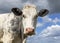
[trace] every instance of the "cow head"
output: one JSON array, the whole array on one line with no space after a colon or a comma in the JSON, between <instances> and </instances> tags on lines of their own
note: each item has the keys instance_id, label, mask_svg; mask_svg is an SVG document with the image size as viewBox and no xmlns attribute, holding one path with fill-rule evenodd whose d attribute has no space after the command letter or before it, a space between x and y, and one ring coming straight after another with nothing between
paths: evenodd
<instances>
[{"instance_id":1,"label":"cow head","mask_svg":"<svg viewBox=\"0 0 60 43\"><path fill-rule=\"evenodd\" d=\"M24 7L22 11L18 8L12 8L12 12L16 15L18 16L21 15L23 16L22 21L23 26L24 30L24 34L27 35L32 35L36 33L34 32L36 27L37 22L37 18L38 16L43 17L48 14L49 11L47 9L43 9L38 12L36 10L36 6L34 5L28 5L24 6Z\"/></svg>"},{"instance_id":2,"label":"cow head","mask_svg":"<svg viewBox=\"0 0 60 43\"><path fill-rule=\"evenodd\" d=\"M34 32L36 27L37 19L38 16L43 17L48 14L49 11L47 9L43 9L38 12L37 13L35 5L28 5L24 6L24 7L22 11L23 11L23 21L22 19L24 30L24 34L31 35L35 34L35 32Z\"/></svg>"}]
</instances>

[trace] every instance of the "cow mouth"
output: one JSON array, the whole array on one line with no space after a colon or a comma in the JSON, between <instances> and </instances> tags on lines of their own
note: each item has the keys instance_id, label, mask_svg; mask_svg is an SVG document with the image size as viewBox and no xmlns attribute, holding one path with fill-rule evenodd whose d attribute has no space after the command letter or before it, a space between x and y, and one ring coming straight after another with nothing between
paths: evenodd
<instances>
[{"instance_id":1,"label":"cow mouth","mask_svg":"<svg viewBox=\"0 0 60 43\"><path fill-rule=\"evenodd\" d=\"M24 34L24 39L28 37L29 36L35 35L35 33L27 33L29 34Z\"/></svg>"},{"instance_id":2,"label":"cow mouth","mask_svg":"<svg viewBox=\"0 0 60 43\"><path fill-rule=\"evenodd\" d=\"M28 32L30 33L27 33L24 35L31 36L36 34L33 32Z\"/></svg>"}]
</instances>

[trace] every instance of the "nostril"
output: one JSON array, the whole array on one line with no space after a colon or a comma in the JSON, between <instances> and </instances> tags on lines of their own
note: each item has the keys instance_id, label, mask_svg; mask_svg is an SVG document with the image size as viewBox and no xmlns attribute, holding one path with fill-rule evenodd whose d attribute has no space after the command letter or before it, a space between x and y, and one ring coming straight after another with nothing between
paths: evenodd
<instances>
[{"instance_id":1,"label":"nostril","mask_svg":"<svg viewBox=\"0 0 60 43\"><path fill-rule=\"evenodd\" d=\"M26 28L26 34L29 35L34 35L35 34L35 30L32 28Z\"/></svg>"},{"instance_id":2,"label":"nostril","mask_svg":"<svg viewBox=\"0 0 60 43\"><path fill-rule=\"evenodd\" d=\"M34 32L34 29L30 28L26 28L26 31L30 32Z\"/></svg>"},{"instance_id":3,"label":"nostril","mask_svg":"<svg viewBox=\"0 0 60 43\"><path fill-rule=\"evenodd\" d=\"M34 32L34 29L31 31Z\"/></svg>"},{"instance_id":4,"label":"nostril","mask_svg":"<svg viewBox=\"0 0 60 43\"><path fill-rule=\"evenodd\" d=\"M26 31L30 31L31 29L30 28L26 28Z\"/></svg>"},{"instance_id":5,"label":"nostril","mask_svg":"<svg viewBox=\"0 0 60 43\"><path fill-rule=\"evenodd\" d=\"M26 30L27 31L28 31L27 27Z\"/></svg>"}]
</instances>

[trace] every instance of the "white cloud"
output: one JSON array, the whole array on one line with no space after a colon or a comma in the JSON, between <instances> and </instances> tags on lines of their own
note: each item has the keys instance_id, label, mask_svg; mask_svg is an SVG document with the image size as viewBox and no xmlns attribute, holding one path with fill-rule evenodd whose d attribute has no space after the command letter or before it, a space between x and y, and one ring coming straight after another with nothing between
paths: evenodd
<instances>
[{"instance_id":1,"label":"white cloud","mask_svg":"<svg viewBox=\"0 0 60 43\"><path fill-rule=\"evenodd\" d=\"M56 24L59 22L60 22L60 19L57 17L56 17L53 19L48 16L46 16L42 18L43 22L45 23L50 22Z\"/></svg>"},{"instance_id":2,"label":"white cloud","mask_svg":"<svg viewBox=\"0 0 60 43\"><path fill-rule=\"evenodd\" d=\"M49 27L46 28L48 29L45 29L45 30L41 32L41 35L44 37L48 37L46 36L51 37L60 36L60 25L53 25Z\"/></svg>"},{"instance_id":3,"label":"white cloud","mask_svg":"<svg viewBox=\"0 0 60 43\"><path fill-rule=\"evenodd\" d=\"M29 41L31 43L60 43L60 25L53 25L46 28L46 29L42 31L39 35L36 36L31 38ZM28 42L28 41L27 40L27 42Z\"/></svg>"},{"instance_id":4,"label":"white cloud","mask_svg":"<svg viewBox=\"0 0 60 43\"><path fill-rule=\"evenodd\" d=\"M43 23L38 22L36 26L36 27L40 27L43 26Z\"/></svg>"},{"instance_id":5,"label":"white cloud","mask_svg":"<svg viewBox=\"0 0 60 43\"><path fill-rule=\"evenodd\" d=\"M53 21L55 24L59 22L60 22L60 19L56 17Z\"/></svg>"},{"instance_id":6,"label":"white cloud","mask_svg":"<svg viewBox=\"0 0 60 43\"><path fill-rule=\"evenodd\" d=\"M48 9L46 8L50 9L49 6L49 4L47 0L39 0L38 3L34 3L37 4L39 6L41 7L39 8L45 8Z\"/></svg>"},{"instance_id":7,"label":"white cloud","mask_svg":"<svg viewBox=\"0 0 60 43\"><path fill-rule=\"evenodd\" d=\"M51 14L53 11L53 13L58 12L60 12L60 8L56 6L60 6L60 4L59 0L57 0L57 4L56 2L55 4L56 0L54 0L54 3L53 0L52 1L48 0L0 0L0 8L1 12L0 13L3 12L1 13L8 12L9 12L12 7L17 7L21 8L24 4L25 6L25 3L28 3L26 4L31 3L36 5L38 10L43 9L41 8L45 8L49 10ZM53 3L52 4L52 2L53 2Z\"/></svg>"},{"instance_id":8,"label":"white cloud","mask_svg":"<svg viewBox=\"0 0 60 43\"><path fill-rule=\"evenodd\" d=\"M49 17L49 15L48 15L44 17L42 17L42 22L38 22L40 21L38 20L36 27L41 27L45 26L45 24L49 23L57 25L57 23L60 23L60 18L56 17L53 19ZM40 19L41 19L41 18L40 17Z\"/></svg>"},{"instance_id":9,"label":"white cloud","mask_svg":"<svg viewBox=\"0 0 60 43\"><path fill-rule=\"evenodd\" d=\"M42 18L44 22L51 22L52 20L53 19L49 18L49 16L46 16Z\"/></svg>"}]
</instances>

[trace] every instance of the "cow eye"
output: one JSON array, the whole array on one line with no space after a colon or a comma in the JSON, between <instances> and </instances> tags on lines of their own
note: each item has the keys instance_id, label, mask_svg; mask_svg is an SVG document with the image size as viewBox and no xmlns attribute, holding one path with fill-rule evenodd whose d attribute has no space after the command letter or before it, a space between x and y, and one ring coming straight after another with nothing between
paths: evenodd
<instances>
[{"instance_id":1,"label":"cow eye","mask_svg":"<svg viewBox=\"0 0 60 43\"><path fill-rule=\"evenodd\" d=\"M23 15L24 18L27 18L25 17L27 16Z\"/></svg>"}]
</instances>

